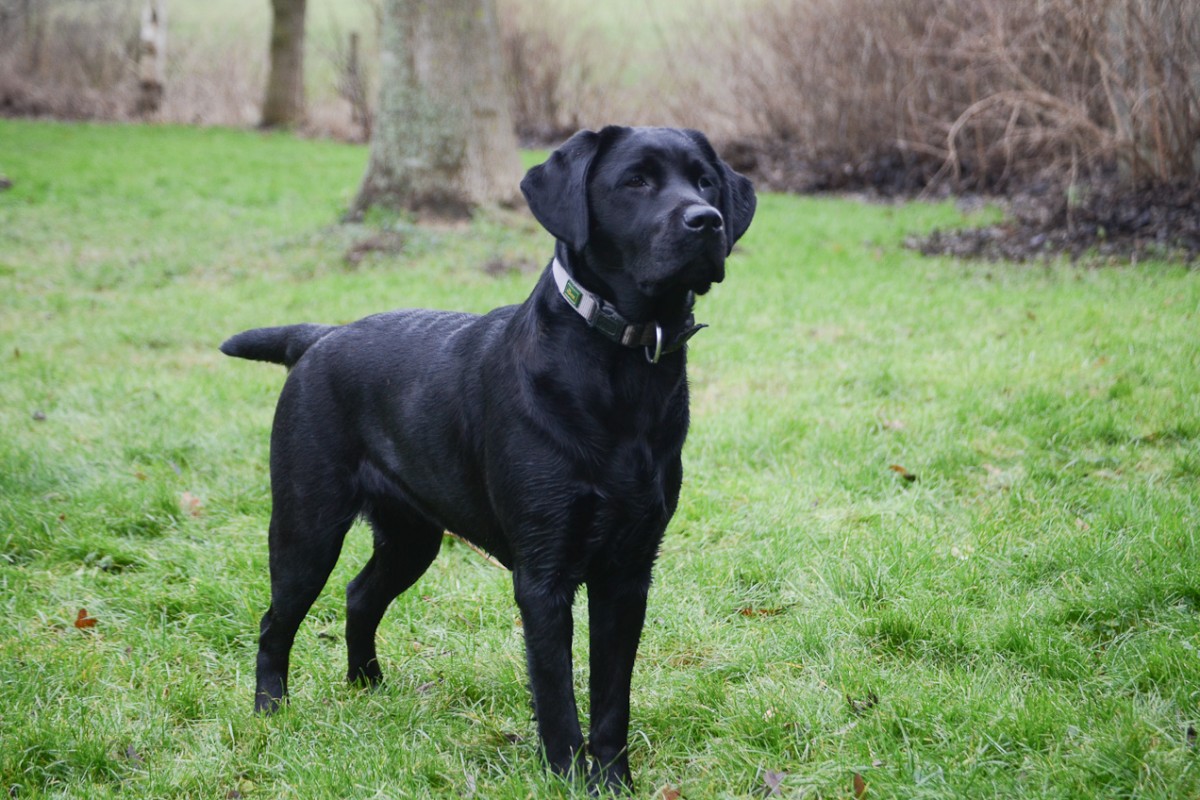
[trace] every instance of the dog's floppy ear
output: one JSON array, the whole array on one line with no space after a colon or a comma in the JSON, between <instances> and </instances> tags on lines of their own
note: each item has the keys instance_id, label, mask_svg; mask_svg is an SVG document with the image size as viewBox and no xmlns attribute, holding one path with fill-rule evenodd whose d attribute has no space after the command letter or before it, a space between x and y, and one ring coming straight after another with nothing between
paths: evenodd
<instances>
[{"instance_id":1,"label":"dog's floppy ear","mask_svg":"<svg viewBox=\"0 0 1200 800\"><path fill-rule=\"evenodd\" d=\"M734 244L748 230L756 210L756 196L752 182L747 178L733 170L729 165L719 158L705 136L700 131L686 130L686 134L701 147L713 165L721 173L721 193L718 204L727 229L727 250L731 252Z\"/></svg>"},{"instance_id":2,"label":"dog's floppy ear","mask_svg":"<svg viewBox=\"0 0 1200 800\"><path fill-rule=\"evenodd\" d=\"M588 130L580 130L553 152L547 161L530 169L522 181L520 187L534 216L550 233L576 251L582 250L589 237L590 222L587 195L589 176L597 155L629 130L619 126L606 126L598 133Z\"/></svg>"},{"instance_id":3,"label":"dog's floppy ear","mask_svg":"<svg viewBox=\"0 0 1200 800\"><path fill-rule=\"evenodd\" d=\"M588 239L589 223L587 196L587 177L600 140L599 134L589 130L581 130L554 151L544 163L530 169L521 182L520 187L534 216L547 231L576 251L582 249Z\"/></svg>"},{"instance_id":4,"label":"dog's floppy ear","mask_svg":"<svg viewBox=\"0 0 1200 800\"><path fill-rule=\"evenodd\" d=\"M718 161L723 174L723 181L720 210L726 222L728 247L731 253L734 244L748 230L756 210L756 196L752 182L744 176L736 172L723 161Z\"/></svg>"}]
</instances>

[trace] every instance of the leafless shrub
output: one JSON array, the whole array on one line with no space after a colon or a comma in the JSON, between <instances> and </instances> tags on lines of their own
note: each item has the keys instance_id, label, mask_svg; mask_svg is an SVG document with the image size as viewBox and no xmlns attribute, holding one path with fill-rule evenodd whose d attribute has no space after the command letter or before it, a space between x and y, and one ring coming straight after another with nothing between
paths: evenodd
<instances>
[{"instance_id":1,"label":"leafless shrub","mask_svg":"<svg viewBox=\"0 0 1200 800\"><path fill-rule=\"evenodd\" d=\"M360 56L360 35L352 32L347 38L345 47L338 46L334 53L334 61L337 71L336 86L337 92L350 106L352 122L360 128L362 142L370 139L373 117L366 75Z\"/></svg>"},{"instance_id":2,"label":"leafless shrub","mask_svg":"<svg viewBox=\"0 0 1200 800\"><path fill-rule=\"evenodd\" d=\"M624 115L614 113L622 103L620 79L625 57L619 48L614 52L611 45L593 31L576 25L554 7L522 0L503 0L500 17L503 57L514 125L519 139L528 144L544 144L558 142L581 127L598 125Z\"/></svg>"},{"instance_id":3,"label":"leafless shrub","mask_svg":"<svg viewBox=\"0 0 1200 800\"><path fill-rule=\"evenodd\" d=\"M0 81L0 109L13 113L56 116L69 118L120 117L130 105L137 46L137 13L131 0L18 0L0 0Z\"/></svg>"},{"instance_id":4,"label":"leafless shrub","mask_svg":"<svg viewBox=\"0 0 1200 800\"><path fill-rule=\"evenodd\" d=\"M141 0L0 0L0 113L53 116L63 118L126 119L135 114L138 85L137 59ZM197 124L254 124L265 77L265 50L247 58L245 40L233 23L192 27L187 36L171 36L164 91L159 120Z\"/></svg>"},{"instance_id":5,"label":"leafless shrub","mask_svg":"<svg viewBox=\"0 0 1200 800\"><path fill-rule=\"evenodd\" d=\"M862 158L889 161L898 169L927 170L933 160L944 166L931 180L952 176L958 186L997 188L1049 169L1063 176L1118 168L1123 178L1168 180L1195 177L1200 169L1200 19L1190 0L792 0L753 5L740 24L742 35L728 50L723 94L735 97L744 132L773 147L804 151L809 158L840 160L855 170Z\"/></svg>"},{"instance_id":6,"label":"leafless shrub","mask_svg":"<svg viewBox=\"0 0 1200 800\"><path fill-rule=\"evenodd\" d=\"M556 39L544 30L531 30L506 26L503 36L503 54L509 79L508 83L512 115L518 135L523 141L546 141L562 137L568 128L578 128L578 118L563 106L564 72L563 51L555 45Z\"/></svg>"},{"instance_id":7,"label":"leafless shrub","mask_svg":"<svg viewBox=\"0 0 1200 800\"><path fill-rule=\"evenodd\" d=\"M244 46L230 30L209 27L186 38L176 36L172 40L161 117L165 121L190 124L248 126L257 124L267 68L265 48L255 56L247 57Z\"/></svg>"},{"instance_id":8,"label":"leafless shrub","mask_svg":"<svg viewBox=\"0 0 1200 800\"><path fill-rule=\"evenodd\" d=\"M382 7L377 0L363 0L371 13L362 16L371 20L366 35L357 29L346 32L340 20L331 15L327 28L328 40L317 46L333 69L334 94L347 106L351 124L356 132L349 137L364 142L370 139L374 110L374 96L371 87L375 72L372 66L378 55L379 32L382 25Z\"/></svg>"},{"instance_id":9,"label":"leafless shrub","mask_svg":"<svg viewBox=\"0 0 1200 800\"><path fill-rule=\"evenodd\" d=\"M1019 3L988 8L993 25L976 48L963 47L963 57L968 63L991 62L997 74L993 91L962 111L947 133L949 163L957 169L962 160L959 151L962 131L971 126L997 127L1004 119L1004 134L993 148L1004 153L1007 168L1023 147L1041 148L1075 169L1117 165L1130 180L1151 179L1162 182L1200 175L1200 17L1190 0L1059 0L1046 4Z\"/></svg>"}]
</instances>

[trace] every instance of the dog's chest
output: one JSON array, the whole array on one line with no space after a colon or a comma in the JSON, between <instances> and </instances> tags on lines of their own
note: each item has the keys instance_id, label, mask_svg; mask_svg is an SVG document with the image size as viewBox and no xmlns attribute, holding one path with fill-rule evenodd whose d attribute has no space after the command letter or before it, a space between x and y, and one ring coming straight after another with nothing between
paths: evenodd
<instances>
[{"instance_id":1,"label":"dog's chest","mask_svg":"<svg viewBox=\"0 0 1200 800\"><path fill-rule=\"evenodd\" d=\"M624 552L657 547L658 541L676 506L682 477L680 456L686 429L686 415L681 421L677 414L661 413L652 414L643 406L623 417L619 414L610 417L590 454L589 482L593 488L594 502L589 528L592 548L598 555L609 551Z\"/></svg>"},{"instance_id":2,"label":"dog's chest","mask_svg":"<svg viewBox=\"0 0 1200 800\"><path fill-rule=\"evenodd\" d=\"M582 488L573 498L572 518L566 528L580 550L573 559L586 571L606 564L644 561L653 558L678 500L681 474L678 453L665 456L653 453L642 443L627 442L613 448L587 488Z\"/></svg>"}]
</instances>

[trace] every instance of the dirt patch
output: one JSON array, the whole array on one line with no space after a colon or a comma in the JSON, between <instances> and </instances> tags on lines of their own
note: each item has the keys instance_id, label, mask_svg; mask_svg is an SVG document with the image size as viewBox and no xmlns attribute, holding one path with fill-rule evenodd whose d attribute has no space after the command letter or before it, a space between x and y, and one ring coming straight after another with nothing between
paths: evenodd
<instances>
[{"instance_id":1,"label":"dirt patch","mask_svg":"<svg viewBox=\"0 0 1200 800\"><path fill-rule=\"evenodd\" d=\"M346 265L350 267L357 267L369 254L380 253L387 255L392 255L402 252L407 242L407 237L401 232L384 230L354 242L345 252L343 257Z\"/></svg>"},{"instance_id":2,"label":"dirt patch","mask_svg":"<svg viewBox=\"0 0 1200 800\"><path fill-rule=\"evenodd\" d=\"M1148 184L1132 187L1110 172L1095 175L1071 188L1052 169L1041 175L973 173L968 166L954 175L937 156L892 147L854 156L817 155L787 144L743 140L724 143L719 149L730 165L753 179L759 189L807 194L856 192L870 199L940 198L965 195L986 198L1007 208L1005 221L982 228L941 231L910 239L906 245L925 254L1022 262L1065 255L1073 259L1094 256L1104 260L1137 261L1151 257L1200 264L1200 183Z\"/></svg>"},{"instance_id":3,"label":"dirt patch","mask_svg":"<svg viewBox=\"0 0 1200 800\"><path fill-rule=\"evenodd\" d=\"M1007 200L1008 218L999 224L973 229L935 231L926 237L912 237L906 244L924 254L1023 262L1065 255L1073 260L1088 257L1134 263L1151 257L1200 265L1200 186L1193 184L1157 185L1128 188L1114 182L1091 185L1078 191L1021 192Z\"/></svg>"}]
</instances>

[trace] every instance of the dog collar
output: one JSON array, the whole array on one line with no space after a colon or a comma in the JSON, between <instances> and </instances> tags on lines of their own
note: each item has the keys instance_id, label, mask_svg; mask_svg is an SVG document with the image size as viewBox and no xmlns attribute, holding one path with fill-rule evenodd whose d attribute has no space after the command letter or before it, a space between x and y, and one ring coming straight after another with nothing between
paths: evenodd
<instances>
[{"instance_id":1,"label":"dog collar","mask_svg":"<svg viewBox=\"0 0 1200 800\"><path fill-rule=\"evenodd\" d=\"M647 360L653 364L657 364L661 356L681 349L692 336L707 325L695 323L693 315L689 313L681 333L665 344L662 325L656 321L641 323L631 323L608 302L579 285L555 256L552 262L551 269L559 293L576 312L593 328L611 340L627 347L644 347ZM694 302L694 293L688 292L689 312Z\"/></svg>"}]
</instances>

